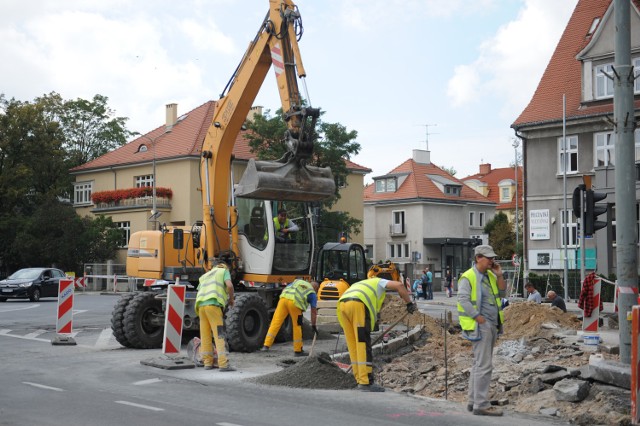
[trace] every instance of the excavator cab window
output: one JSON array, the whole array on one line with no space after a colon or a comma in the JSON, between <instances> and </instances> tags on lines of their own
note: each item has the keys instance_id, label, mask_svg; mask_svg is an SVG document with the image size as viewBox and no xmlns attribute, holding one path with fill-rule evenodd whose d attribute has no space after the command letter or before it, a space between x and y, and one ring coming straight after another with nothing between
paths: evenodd
<instances>
[{"instance_id":1,"label":"excavator cab window","mask_svg":"<svg viewBox=\"0 0 640 426\"><path fill-rule=\"evenodd\" d=\"M265 203L261 200L237 198L238 220L238 226L239 232L245 235L249 243L256 248L263 249L267 246L268 241L267 222L267 212L265 209Z\"/></svg>"},{"instance_id":2,"label":"excavator cab window","mask_svg":"<svg viewBox=\"0 0 640 426\"><path fill-rule=\"evenodd\" d=\"M297 274L308 273L313 253L313 229L311 225L311 216L308 204L301 202L280 202L272 204L272 210L273 219L270 225L273 230L273 234L276 239L274 251L273 268L274 272L293 274ZM285 233L278 232L284 227L288 227L296 230ZM286 217L282 217L278 218L278 212L286 211ZM280 224L275 223L280 220Z\"/></svg>"}]
</instances>

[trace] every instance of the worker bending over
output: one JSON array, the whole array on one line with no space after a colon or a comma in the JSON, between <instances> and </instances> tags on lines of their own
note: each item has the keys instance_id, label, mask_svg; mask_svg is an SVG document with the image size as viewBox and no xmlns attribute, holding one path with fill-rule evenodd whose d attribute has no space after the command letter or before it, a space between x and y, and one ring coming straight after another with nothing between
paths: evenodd
<instances>
[{"instance_id":1,"label":"worker bending over","mask_svg":"<svg viewBox=\"0 0 640 426\"><path fill-rule=\"evenodd\" d=\"M411 314L417 310L416 304L412 302L410 296L404 284L399 281L392 281L380 278L371 278L352 284L340 297L337 309L338 318L345 335L353 374L360 390L368 392L384 392L384 387L373 384L373 367L372 360L371 333L375 326L377 317L388 290L397 291L399 295L406 304L407 312Z\"/></svg>"},{"instance_id":2,"label":"worker bending over","mask_svg":"<svg viewBox=\"0 0 640 426\"><path fill-rule=\"evenodd\" d=\"M303 350L302 328L303 320L303 313L311 305L311 323L314 333L317 333L316 321L317 317L317 297L316 293L319 287L318 282L312 281L311 283L301 279L296 279L284 288L281 294L261 351L268 351L272 345L282 325L288 316L291 318L293 329L293 344L295 356L306 356L309 354Z\"/></svg>"}]
</instances>

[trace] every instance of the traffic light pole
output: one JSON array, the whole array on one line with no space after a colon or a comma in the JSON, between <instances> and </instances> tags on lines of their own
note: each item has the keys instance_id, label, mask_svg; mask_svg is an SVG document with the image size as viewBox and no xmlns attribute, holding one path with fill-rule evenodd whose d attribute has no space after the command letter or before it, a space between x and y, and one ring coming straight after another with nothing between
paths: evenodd
<instances>
[{"instance_id":1,"label":"traffic light pole","mask_svg":"<svg viewBox=\"0 0 640 426\"><path fill-rule=\"evenodd\" d=\"M620 362L631 364L631 324L628 318L637 297L638 276L637 265L637 238L635 226L636 215L635 154L634 134L635 126L634 95L634 71L631 61L630 4L629 0L614 0L615 22L614 77L615 166L616 238L616 257L617 281L620 292L618 299L619 331L620 341Z\"/></svg>"}]
</instances>

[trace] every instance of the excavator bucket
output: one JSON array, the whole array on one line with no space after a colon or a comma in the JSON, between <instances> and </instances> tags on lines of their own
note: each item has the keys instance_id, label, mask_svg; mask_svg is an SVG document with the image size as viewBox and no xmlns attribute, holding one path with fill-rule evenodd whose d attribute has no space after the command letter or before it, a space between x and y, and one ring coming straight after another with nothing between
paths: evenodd
<instances>
[{"instance_id":1,"label":"excavator bucket","mask_svg":"<svg viewBox=\"0 0 640 426\"><path fill-rule=\"evenodd\" d=\"M293 201L306 202L321 201L335 195L335 184L330 168L324 168L312 166L300 166L295 162L282 163L277 161L257 161L250 159L244 174L235 189L235 195L239 197L259 199L266 199L282 201Z\"/></svg>"}]
</instances>

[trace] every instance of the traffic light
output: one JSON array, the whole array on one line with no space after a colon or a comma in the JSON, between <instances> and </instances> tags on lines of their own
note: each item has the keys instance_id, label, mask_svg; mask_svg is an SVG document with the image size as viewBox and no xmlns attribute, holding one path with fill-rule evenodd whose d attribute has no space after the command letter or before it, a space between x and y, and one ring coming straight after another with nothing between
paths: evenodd
<instances>
[{"instance_id":1,"label":"traffic light","mask_svg":"<svg viewBox=\"0 0 640 426\"><path fill-rule=\"evenodd\" d=\"M572 207L575 217L580 218L582 209L582 192L585 191L586 186L584 184L580 184L574 189L572 199Z\"/></svg>"},{"instance_id":2,"label":"traffic light","mask_svg":"<svg viewBox=\"0 0 640 426\"><path fill-rule=\"evenodd\" d=\"M598 230L607 226L607 221L599 221L595 219L603 213L607 212L607 206L602 204L595 204L599 201L606 199L607 195L606 193L597 193L590 189L586 190L586 196L584 218L584 232L586 236L591 236Z\"/></svg>"}]
</instances>

